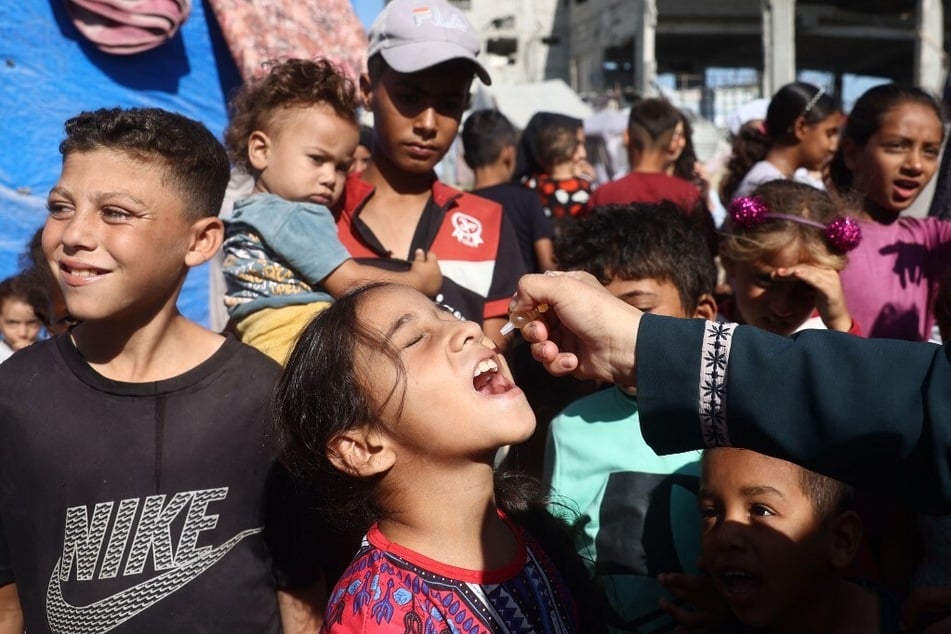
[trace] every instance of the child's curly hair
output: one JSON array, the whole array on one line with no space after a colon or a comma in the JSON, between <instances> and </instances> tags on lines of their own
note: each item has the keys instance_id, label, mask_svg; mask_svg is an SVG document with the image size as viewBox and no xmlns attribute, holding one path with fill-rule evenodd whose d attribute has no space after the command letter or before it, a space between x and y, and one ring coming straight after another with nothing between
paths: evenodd
<instances>
[{"instance_id":1,"label":"child's curly hair","mask_svg":"<svg viewBox=\"0 0 951 634\"><path fill-rule=\"evenodd\" d=\"M225 145L233 165L251 174L252 170L248 160L248 139L255 130L267 130L276 112L282 109L323 104L331 108L337 116L356 122L358 101L354 83L343 71L331 62L322 58L312 60L292 58L284 60L272 60L265 63L269 70L264 76L244 84L228 103L230 121L224 135Z\"/></svg>"}]
</instances>

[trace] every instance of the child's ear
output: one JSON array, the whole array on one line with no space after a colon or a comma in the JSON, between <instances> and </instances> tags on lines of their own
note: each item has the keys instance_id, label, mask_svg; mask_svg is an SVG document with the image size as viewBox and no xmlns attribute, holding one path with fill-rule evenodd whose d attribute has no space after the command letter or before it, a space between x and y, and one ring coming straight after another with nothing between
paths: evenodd
<instances>
[{"instance_id":1,"label":"child's ear","mask_svg":"<svg viewBox=\"0 0 951 634\"><path fill-rule=\"evenodd\" d=\"M359 88L363 103L363 107L368 111L372 111L372 83L368 73L364 73L360 75L359 82Z\"/></svg>"},{"instance_id":2,"label":"child's ear","mask_svg":"<svg viewBox=\"0 0 951 634\"><path fill-rule=\"evenodd\" d=\"M367 428L354 428L338 435L333 438L328 445L328 458L335 468L343 472L359 477L370 477L388 471L394 464L396 455L382 432Z\"/></svg>"},{"instance_id":3,"label":"child's ear","mask_svg":"<svg viewBox=\"0 0 951 634\"><path fill-rule=\"evenodd\" d=\"M712 294L704 293L699 299L693 317L700 318L712 321L716 318L717 312L717 304Z\"/></svg>"},{"instance_id":4,"label":"child's ear","mask_svg":"<svg viewBox=\"0 0 951 634\"><path fill-rule=\"evenodd\" d=\"M204 217L194 222L191 226L191 240L185 262L187 266L192 267L202 264L212 259L218 252L221 247L224 237L224 223L217 217Z\"/></svg>"},{"instance_id":5,"label":"child's ear","mask_svg":"<svg viewBox=\"0 0 951 634\"><path fill-rule=\"evenodd\" d=\"M255 170L260 171L264 170L268 164L269 155L271 148L271 141L268 135L261 131L256 130L249 135L248 146L248 159L250 164Z\"/></svg>"},{"instance_id":6,"label":"child's ear","mask_svg":"<svg viewBox=\"0 0 951 634\"><path fill-rule=\"evenodd\" d=\"M510 172L509 177L510 179L513 174L516 166L517 152L515 145L509 145L502 148L499 156L499 160L505 169Z\"/></svg>"},{"instance_id":7,"label":"child's ear","mask_svg":"<svg viewBox=\"0 0 951 634\"><path fill-rule=\"evenodd\" d=\"M800 116L794 121L793 126L793 131L794 135L798 141L801 141L805 136L807 129L810 124L806 120L804 116Z\"/></svg>"},{"instance_id":8,"label":"child's ear","mask_svg":"<svg viewBox=\"0 0 951 634\"><path fill-rule=\"evenodd\" d=\"M853 511L846 511L830 519L831 542L830 547L830 562L836 569L842 569L850 565L854 559L860 543L863 533L862 521L857 513Z\"/></svg>"}]
</instances>

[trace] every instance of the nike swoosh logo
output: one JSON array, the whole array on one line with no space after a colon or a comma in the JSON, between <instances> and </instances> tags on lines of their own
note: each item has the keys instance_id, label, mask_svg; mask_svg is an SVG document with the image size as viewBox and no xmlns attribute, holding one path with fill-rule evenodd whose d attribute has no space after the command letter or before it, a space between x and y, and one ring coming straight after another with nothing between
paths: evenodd
<instances>
[{"instance_id":1,"label":"nike swoosh logo","mask_svg":"<svg viewBox=\"0 0 951 634\"><path fill-rule=\"evenodd\" d=\"M58 560L49 582L46 599L47 617L51 631L57 634L104 634L180 589L203 573L224 557L235 545L248 536L262 532L263 527L242 531L218 547L158 576L154 577L128 589L85 606L74 606L65 600L59 578L62 559Z\"/></svg>"}]
</instances>

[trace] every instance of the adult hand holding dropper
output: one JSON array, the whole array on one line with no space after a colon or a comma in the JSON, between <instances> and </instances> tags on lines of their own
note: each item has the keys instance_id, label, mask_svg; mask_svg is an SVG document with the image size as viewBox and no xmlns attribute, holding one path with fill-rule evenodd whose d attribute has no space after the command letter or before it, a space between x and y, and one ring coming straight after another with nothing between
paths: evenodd
<instances>
[{"instance_id":1,"label":"adult hand holding dropper","mask_svg":"<svg viewBox=\"0 0 951 634\"><path fill-rule=\"evenodd\" d=\"M569 374L611 382L627 386L634 386L634 352L641 311L611 295L591 274L579 272L549 272L545 274L522 276L517 292L510 305L509 312L513 317L530 313L545 305L549 308L522 328L522 334L532 345L532 355L552 374L558 376Z\"/></svg>"},{"instance_id":2,"label":"adult hand holding dropper","mask_svg":"<svg viewBox=\"0 0 951 634\"><path fill-rule=\"evenodd\" d=\"M546 303L550 308L522 328L522 335L531 344L532 356L554 375L572 375L637 387L642 434L659 455L713 446L740 446L794 462L809 469L856 485L879 488L886 495L899 495L917 508L931 512L951 513L951 365L948 348L926 343L863 338L831 331L809 331L787 338L752 327L690 319L649 316L611 295L591 275L575 272L559 272L522 277L509 314L528 313ZM889 390L877 389L887 375Z\"/></svg>"}]
</instances>

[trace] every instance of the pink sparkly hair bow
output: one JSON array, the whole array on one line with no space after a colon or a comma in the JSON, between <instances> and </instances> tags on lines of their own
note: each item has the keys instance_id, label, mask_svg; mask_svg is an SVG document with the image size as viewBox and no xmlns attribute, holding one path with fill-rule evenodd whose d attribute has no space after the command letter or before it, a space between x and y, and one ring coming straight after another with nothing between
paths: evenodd
<instances>
[{"instance_id":1,"label":"pink sparkly hair bow","mask_svg":"<svg viewBox=\"0 0 951 634\"><path fill-rule=\"evenodd\" d=\"M859 225L854 219L847 217L838 217L827 225L802 217L785 214L771 213L761 198L754 196L745 196L735 199L730 203L729 208L733 222L737 227L748 228L762 223L769 219L779 219L815 227L822 230L830 247L842 253L850 251L857 247L863 236Z\"/></svg>"}]
</instances>

